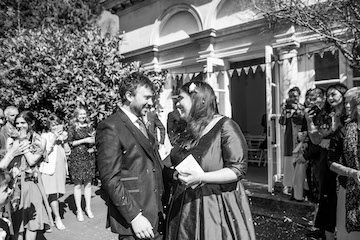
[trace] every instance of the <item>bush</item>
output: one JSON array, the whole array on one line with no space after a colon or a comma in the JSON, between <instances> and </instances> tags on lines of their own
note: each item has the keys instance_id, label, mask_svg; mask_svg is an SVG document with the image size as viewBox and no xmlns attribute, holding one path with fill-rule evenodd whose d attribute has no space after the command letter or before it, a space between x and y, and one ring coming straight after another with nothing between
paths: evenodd
<instances>
[{"instance_id":1,"label":"bush","mask_svg":"<svg viewBox=\"0 0 360 240\"><path fill-rule=\"evenodd\" d=\"M116 109L119 102L119 97L117 93L117 87L120 80L131 72L141 70L138 63L123 64L119 49L121 42L121 35L111 38L101 39L99 30L95 28L79 31L70 30L66 27L60 28L55 26L38 29L23 31L10 38L4 38L0 43L0 60L2 64L0 68L0 94L3 107L10 105L18 106L20 110L28 109L33 111L43 122L50 113L55 113L61 118L67 121L71 118L74 108L80 104L86 105L89 109L91 119L96 121L110 114ZM158 90L157 94L160 94L165 78L165 73L146 73L154 80Z\"/></svg>"}]
</instances>

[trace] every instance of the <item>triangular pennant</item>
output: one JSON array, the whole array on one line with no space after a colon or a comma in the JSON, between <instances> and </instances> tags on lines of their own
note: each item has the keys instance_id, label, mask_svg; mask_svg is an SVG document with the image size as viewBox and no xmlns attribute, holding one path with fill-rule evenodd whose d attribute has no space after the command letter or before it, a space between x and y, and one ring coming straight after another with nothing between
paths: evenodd
<instances>
[{"instance_id":1,"label":"triangular pennant","mask_svg":"<svg viewBox=\"0 0 360 240\"><path fill-rule=\"evenodd\" d=\"M309 59L312 57L313 53L311 52L309 53L307 53L308 60Z\"/></svg>"},{"instance_id":2,"label":"triangular pennant","mask_svg":"<svg viewBox=\"0 0 360 240\"><path fill-rule=\"evenodd\" d=\"M229 76L232 77L234 70L235 69L229 69L228 72Z\"/></svg>"},{"instance_id":3,"label":"triangular pennant","mask_svg":"<svg viewBox=\"0 0 360 240\"><path fill-rule=\"evenodd\" d=\"M297 58L298 61L302 61L302 55L298 55Z\"/></svg>"},{"instance_id":4,"label":"triangular pennant","mask_svg":"<svg viewBox=\"0 0 360 240\"><path fill-rule=\"evenodd\" d=\"M191 81L192 77L193 79L194 73L189 73L189 78Z\"/></svg>"},{"instance_id":5,"label":"triangular pennant","mask_svg":"<svg viewBox=\"0 0 360 240\"><path fill-rule=\"evenodd\" d=\"M183 82L184 84L190 81L189 77L188 79L188 74L184 73L186 74L183 74Z\"/></svg>"},{"instance_id":6,"label":"triangular pennant","mask_svg":"<svg viewBox=\"0 0 360 240\"><path fill-rule=\"evenodd\" d=\"M275 68L274 67L276 63L274 60L272 63L271 61L271 68Z\"/></svg>"},{"instance_id":7,"label":"triangular pennant","mask_svg":"<svg viewBox=\"0 0 360 240\"><path fill-rule=\"evenodd\" d=\"M240 76L242 71L242 68L237 68L236 70L238 74L238 76Z\"/></svg>"},{"instance_id":8,"label":"triangular pennant","mask_svg":"<svg viewBox=\"0 0 360 240\"><path fill-rule=\"evenodd\" d=\"M255 73L258 67L258 65L253 65L255 66L251 66L253 73Z\"/></svg>"},{"instance_id":9,"label":"triangular pennant","mask_svg":"<svg viewBox=\"0 0 360 240\"><path fill-rule=\"evenodd\" d=\"M219 71L215 72L216 79L217 78L220 72L221 71Z\"/></svg>"},{"instance_id":10,"label":"triangular pennant","mask_svg":"<svg viewBox=\"0 0 360 240\"><path fill-rule=\"evenodd\" d=\"M322 49L319 53L320 57L323 58L324 56L325 51L323 50Z\"/></svg>"},{"instance_id":11,"label":"triangular pennant","mask_svg":"<svg viewBox=\"0 0 360 240\"><path fill-rule=\"evenodd\" d=\"M248 75L250 68L251 67L246 67L242 68L244 69L246 75Z\"/></svg>"},{"instance_id":12,"label":"triangular pennant","mask_svg":"<svg viewBox=\"0 0 360 240\"><path fill-rule=\"evenodd\" d=\"M290 65L292 62L294 57L292 57L288 59Z\"/></svg>"},{"instance_id":13,"label":"triangular pennant","mask_svg":"<svg viewBox=\"0 0 360 240\"><path fill-rule=\"evenodd\" d=\"M280 65L282 65L284 61L283 59L281 60L277 60L277 63Z\"/></svg>"},{"instance_id":14,"label":"triangular pennant","mask_svg":"<svg viewBox=\"0 0 360 240\"><path fill-rule=\"evenodd\" d=\"M199 72L198 72L194 74L194 77L196 77L201 73Z\"/></svg>"},{"instance_id":15,"label":"triangular pennant","mask_svg":"<svg viewBox=\"0 0 360 240\"><path fill-rule=\"evenodd\" d=\"M265 72L266 64L260 64L260 65L262 72Z\"/></svg>"}]
</instances>

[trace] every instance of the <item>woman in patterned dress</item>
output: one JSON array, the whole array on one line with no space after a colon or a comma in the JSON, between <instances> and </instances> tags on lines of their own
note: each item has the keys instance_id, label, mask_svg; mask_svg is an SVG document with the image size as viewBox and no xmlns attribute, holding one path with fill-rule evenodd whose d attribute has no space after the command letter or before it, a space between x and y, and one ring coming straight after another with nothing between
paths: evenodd
<instances>
[{"instance_id":1,"label":"woman in patterned dress","mask_svg":"<svg viewBox=\"0 0 360 240\"><path fill-rule=\"evenodd\" d=\"M93 218L94 216L91 210L91 200L92 188L91 184L95 174L95 163L94 148L95 138L94 134L95 132L88 118L87 109L84 107L75 108L74 119L69 128L68 133L69 137L68 138L69 143L72 148L68 161L70 175L74 184L74 196L76 208L77 220L80 221L84 221L83 211L81 205L81 186L84 185L85 211L89 218Z\"/></svg>"},{"instance_id":2,"label":"woman in patterned dress","mask_svg":"<svg viewBox=\"0 0 360 240\"><path fill-rule=\"evenodd\" d=\"M350 121L343 127L338 130L335 135L330 144L329 157L329 161L330 169L340 176L346 176L345 180L339 181L339 186L336 222L337 232L337 239L346 240L354 240L360 239L360 136L360 95L358 95L350 101L350 111L351 109Z\"/></svg>"},{"instance_id":3,"label":"woman in patterned dress","mask_svg":"<svg viewBox=\"0 0 360 240\"><path fill-rule=\"evenodd\" d=\"M51 210L47 200L42 181L38 168L38 163L45 159L46 153L45 145L47 141L34 131L36 119L30 111L24 111L17 115L15 119L15 126L19 132L18 136L15 136L8 138L7 143L8 148L19 142L28 142L30 145L29 149L24 154L14 158L10 163L8 167L11 171L13 175L17 180L18 187L15 188L15 192L12 200L14 209L13 216L13 223L15 235L15 239L35 240L38 232L49 228L49 225L53 225L51 214Z\"/></svg>"},{"instance_id":4,"label":"woman in patterned dress","mask_svg":"<svg viewBox=\"0 0 360 240\"><path fill-rule=\"evenodd\" d=\"M238 239L247 240L255 240L255 233L248 200L243 186L240 180L245 176L247 168L247 147L245 139L238 125L232 120L218 114L215 94L211 86L204 82L189 82L182 87L178 98L176 106L180 111L181 118L186 120L187 124L186 128L179 132L179 137L170 155L171 162L179 172L175 177L180 181L173 196L168 215L166 236L166 240L234 240ZM194 161L200 165L203 171L198 171L188 165L182 169L178 168L179 163L192 155Z\"/></svg>"}]
</instances>

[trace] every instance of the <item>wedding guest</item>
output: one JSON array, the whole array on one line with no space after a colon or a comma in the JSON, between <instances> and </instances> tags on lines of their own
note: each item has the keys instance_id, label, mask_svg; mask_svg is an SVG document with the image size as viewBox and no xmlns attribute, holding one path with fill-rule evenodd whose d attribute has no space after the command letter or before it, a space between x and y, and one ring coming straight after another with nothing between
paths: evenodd
<instances>
[{"instance_id":1,"label":"wedding guest","mask_svg":"<svg viewBox=\"0 0 360 240\"><path fill-rule=\"evenodd\" d=\"M176 105L180 113L180 117L187 122L185 129L179 130L179 140L170 153L170 159L175 168L186 158L192 156L194 161L202 167L203 171L199 171L189 166L178 170L178 174L174 176L179 180L169 211L166 239L171 240L206 239L255 239L255 235L253 223L247 196L240 180L245 176L247 168L247 148L246 141L238 125L232 120L218 114L215 94L211 86L204 82L189 82L182 86Z\"/></svg>"},{"instance_id":2,"label":"wedding guest","mask_svg":"<svg viewBox=\"0 0 360 240\"><path fill-rule=\"evenodd\" d=\"M81 186L84 185L85 210L86 214L89 218L95 218L91 208L92 181L95 176L95 153L94 155L95 131L88 117L87 109L82 106L75 108L74 118L70 125L68 132L68 141L71 147L71 153L68 158L69 170L70 175L74 184L74 196L76 208L76 212L77 220L81 222L84 221L83 211L81 204L82 195L81 190Z\"/></svg>"},{"instance_id":3,"label":"wedding guest","mask_svg":"<svg viewBox=\"0 0 360 240\"><path fill-rule=\"evenodd\" d=\"M337 83L329 86L326 90L326 102L324 108L318 115L319 115L316 119L305 113L305 115L308 121L308 132L309 138L313 144L320 146L319 161L319 203L318 212L317 212L314 226L324 232L327 240L331 240L335 238L336 214L337 197L336 188L336 174L328 168L328 157L330 140L334 136L334 132L345 124L346 117L346 113L344 101L344 95L348 88L343 84Z\"/></svg>"},{"instance_id":4,"label":"wedding guest","mask_svg":"<svg viewBox=\"0 0 360 240\"><path fill-rule=\"evenodd\" d=\"M358 95L352 98L350 105L350 120L344 127L340 128L336 132L335 137L331 140L328 157L329 161L330 169L340 176L347 177L345 178L339 178L339 190L337 196L337 210L336 219L337 239L355 240L360 239L360 153L359 149L360 143L360 134L359 130L360 122L360 93L358 90Z\"/></svg>"},{"instance_id":5,"label":"wedding guest","mask_svg":"<svg viewBox=\"0 0 360 240\"><path fill-rule=\"evenodd\" d=\"M6 139L10 137L15 133L17 132L15 126L14 122L15 118L19 113L18 109L14 106L9 106L5 108L4 112L6 123L1 127L0 134L5 136Z\"/></svg>"},{"instance_id":6,"label":"wedding guest","mask_svg":"<svg viewBox=\"0 0 360 240\"><path fill-rule=\"evenodd\" d=\"M8 171L1 169L0 170L0 207L4 207L9 201L11 196L13 184L13 180L11 175L10 175ZM0 219L0 240L9 240L10 238L10 228L12 223L6 218L2 217Z\"/></svg>"},{"instance_id":7,"label":"wedding guest","mask_svg":"<svg viewBox=\"0 0 360 240\"><path fill-rule=\"evenodd\" d=\"M50 115L47 120L47 125L48 131L40 135L46 140L47 162L43 161L40 165L40 169L39 169L42 174L41 176L43 181L45 191L47 195L55 220L54 222L57 229L62 230L66 228L62 222L59 211L59 203L58 199L65 194L65 187L67 167L67 159L66 155L70 155L70 148L66 142L67 134L64 130L60 120L56 115ZM67 153L65 149L67 149Z\"/></svg>"},{"instance_id":8,"label":"wedding guest","mask_svg":"<svg viewBox=\"0 0 360 240\"><path fill-rule=\"evenodd\" d=\"M281 116L279 122L280 124L285 126L284 141L284 167L283 184L284 188L283 191L285 194L292 195L292 188L294 171L293 162L293 151L297 143L297 136L302 124L302 122L304 115L304 107L299 101L300 96L301 92L298 87L292 87L288 92L288 97L281 106L282 110Z\"/></svg>"},{"instance_id":9,"label":"wedding guest","mask_svg":"<svg viewBox=\"0 0 360 240\"><path fill-rule=\"evenodd\" d=\"M7 142L8 150L12 146L24 142L30 144L30 148L21 155L16 157L9 163L8 167L11 171L17 182L13 199L13 205L14 209L13 216L15 239L35 240L39 231L44 231L53 225L51 214L51 210L47 200L38 168L38 163L44 160L46 140L39 135L34 128L37 120L31 111L23 111L15 117L15 124L18 134L13 133L12 137L8 138ZM17 202L17 197L19 198Z\"/></svg>"}]
</instances>

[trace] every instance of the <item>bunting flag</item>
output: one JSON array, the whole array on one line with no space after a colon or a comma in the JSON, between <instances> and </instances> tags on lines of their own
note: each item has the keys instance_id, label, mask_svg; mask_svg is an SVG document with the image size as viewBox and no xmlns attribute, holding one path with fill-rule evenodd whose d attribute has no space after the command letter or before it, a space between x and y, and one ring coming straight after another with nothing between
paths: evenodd
<instances>
[{"instance_id":1,"label":"bunting flag","mask_svg":"<svg viewBox=\"0 0 360 240\"><path fill-rule=\"evenodd\" d=\"M230 69L229 68L228 73L230 77L231 78L234 72L234 69Z\"/></svg>"},{"instance_id":2,"label":"bunting flag","mask_svg":"<svg viewBox=\"0 0 360 240\"><path fill-rule=\"evenodd\" d=\"M209 77L212 77L212 74L215 74L216 79L221 72L224 76L226 72L230 78L234 75L234 74L236 70L237 76L241 76L243 70L246 75L248 75L251 69L252 73L256 73L257 69L260 67L262 72L265 72L266 68L266 64L264 62L263 64L255 65L239 68L230 69L217 71L215 72L207 72L206 68L203 69L203 71L187 73L169 73L168 77L172 77L172 79L182 79L184 83L186 83L190 81L201 74L205 73L209 73ZM307 56L310 59L315 53L319 54L321 58L323 58L326 51L331 51L332 54L335 54L338 50L336 47L332 46L318 50L301 54L298 55L293 57L282 59L273 60L271 63L271 68L273 69L276 63L277 64L282 65L286 60L287 62L286 63L292 64L295 57L297 61L301 61L303 60L303 56Z\"/></svg>"},{"instance_id":3,"label":"bunting flag","mask_svg":"<svg viewBox=\"0 0 360 240\"><path fill-rule=\"evenodd\" d=\"M258 67L258 65L253 65L255 66L251 66L251 68L254 74L255 74Z\"/></svg>"},{"instance_id":4,"label":"bunting flag","mask_svg":"<svg viewBox=\"0 0 360 240\"><path fill-rule=\"evenodd\" d=\"M238 74L238 76L240 76L242 71L242 68L237 68L236 70Z\"/></svg>"},{"instance_id":5,"label":"bunting flag","mask_svg":"<svg viewBox=\"0 0 360 240\"><path fill-rule=\"evenodd\" d=\"M249 73L250 67L246 67L242 68L244 69L246 75L250 74Z\"/></svg>"},{"instance_id":6,"label":"bunting flag","mask_svg":"<svg viewBox=\"0 0 360 240\"><path fill-rule=\"evenodd\" d=\"M260 64L260 65L262 72L265 72L266 64Z\"/></svg>"}]
</instances>

